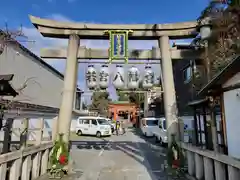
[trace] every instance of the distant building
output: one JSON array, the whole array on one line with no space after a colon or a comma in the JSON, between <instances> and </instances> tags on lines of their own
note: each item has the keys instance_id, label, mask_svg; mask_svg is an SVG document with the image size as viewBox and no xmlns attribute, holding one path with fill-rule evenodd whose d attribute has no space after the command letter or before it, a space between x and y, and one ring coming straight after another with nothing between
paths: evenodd
<instances>
[{"instance_id":1,"label":"distant building","mask_svg":"<svg viewBox=\"0 0 240 180\"><path fill-rule=\"evenodd\" d=\"M162 90L163 92L161 85L157 86L159 87L153 87L149 93L148 94L148 116L151 117L151 116L160 117L164 116L164 107L163 98L163 94Z\"/></svg>"},{"instance_id":2,"label":"distant building","mask_svg":"<svg viewBox=\"0 0 240 180\"><path fill-rule=\"evenodd\" d=\"M192 110L188 105L188 104L193 98L193 92L191 80L192 78L192 69L191 65L190 60L181 60L173 62L173 70L175 86L176 94L176 98L178 110L178 114L179 116L190 115L192 114Z\"/></svg>"},{"instance_id":3,"label":"distant building","mask_svg":"<svg viewBox=\"0 0 240 180\"><path fill-rule=\"evenodd\" d=\"M181 116L185 116L192 115L192 109L188 105L189 102L192 101L195 96L195 89L193 89L192 82L191 83L192 75L192 70L191 61L189 60L181 60L173 62L173 71L174 79L176 94L176 98L178 110L178 115ZM148 97L149 97L149 114L153 115L157 117L161 117L164 116L164 102L162 89L163 88L159 87L150 93Z\"/></svg>"}]
</instances>

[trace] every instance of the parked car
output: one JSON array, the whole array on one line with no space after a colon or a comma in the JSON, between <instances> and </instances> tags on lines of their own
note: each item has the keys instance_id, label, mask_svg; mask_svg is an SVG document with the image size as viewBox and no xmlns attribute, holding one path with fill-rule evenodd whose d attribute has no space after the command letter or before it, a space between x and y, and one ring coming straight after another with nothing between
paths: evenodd
<instances>
[{"instance_id":1,"label":"parked car","mask_svg":"<svg viewBox=\"0 0 240 180\"><path fill-rule=\"evenodd\" d=\"M140 121L140 127L142 132L145 136L149 137L153 136L153 132L155 128L156 129L158 126L158 119L157 119L153 117L149 117L147 118L142 118Z\"/></svg>"},{"instance_id":2,"label":"parked car","mask_svg":"<svg viewBox=\"0 0 240 180\"><path fill-rule=\"evenodd\" d=\"M167 131L166 126L166 119L164 118L159 118L158 120L157 127L153 129L152 128L152 133L156 140L156 142L158 142L162 145L164 145L168 143Z\"/></svg>"},{"instance_id":3,"label":"parked car","mask_svg":"<svg viewBox=\"0 0 240 180\"><path fill-rule=\"evenodd\" d=\"M111 126L107 120L105 119L107 118L102 117L86 116L82 116L84 117L79 117L77 121L76 132L76 134L80 136L83 135L95 135L98 137L107 136L111 136L112 133Z\"/></svg>"},{"instance_id":4,"label":"parked car","mask_svg":"<svg viewBox=\"0 0 240 180\"><path fill-rule=\"evenodd\" d=\"M156 141L157 142L162 143L160 144L164 145L168 143L167 130L166 123L166 119L164 118L159 118L158 125L158 127L154 129L152 129L153 131L153 136L155 137ZM183 116L178 118L183 121L184 125L184 142L189 142L189 141L192 137L192 133L194 129L194 121L192 116Z\"/></svg>"}]
</instances>

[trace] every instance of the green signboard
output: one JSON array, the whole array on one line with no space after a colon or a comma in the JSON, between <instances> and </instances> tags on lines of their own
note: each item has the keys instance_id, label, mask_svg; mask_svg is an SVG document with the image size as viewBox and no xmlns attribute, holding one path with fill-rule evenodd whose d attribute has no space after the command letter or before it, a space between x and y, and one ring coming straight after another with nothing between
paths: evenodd
<instances>
[{"instance_id":1,"label":"green signboard","mask_svg":"<svg viewBox=\"0 0 240 180\"><path fill-rule=\"evenodd\" d=\"M110 45L109 50L109 63L112 64L110 63L114 60L119 60L124 59L126 64L128 63L128 37L129 33L130 33L134 32L130 30L108 30L104 32L109 34L109 41Z\"/></svg>"}]
</instances>

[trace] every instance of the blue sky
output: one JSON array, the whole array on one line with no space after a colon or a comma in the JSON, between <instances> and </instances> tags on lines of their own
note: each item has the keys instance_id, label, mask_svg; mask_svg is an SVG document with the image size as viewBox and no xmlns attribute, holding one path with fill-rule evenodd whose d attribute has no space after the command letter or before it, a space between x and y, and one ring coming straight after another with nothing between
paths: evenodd
<instances>
[{"instance_id":1,"label":"blue sky","mask_svg":"<svg viewBox=\"0 0 240 180\"><path fill-rule=\"evenodd\" d=\"M22 1L16 0L2 0L0 10L1 21L7 20L13 25L17 25L21 23L27 26L31 26L27 15L31 14L42 17L47 17L53 14L60 14L76 21L104 23L162 23L173 22L190 21L197 18L202 10L210 0L170 0L166 1L160 0L152 0L146 1L142 0L121 0L117 1L103 0L100 1L96 0L35 0L26 0Z\"/></svg>"},{"instance_id":2,"label":"blue sky","mask_svg":"<svg viewBox=\"0 0 240 180\"><path fill-rule=\"evenodd\" d=\"M123 0L119 1L101 0L31 0L26 0L22 1L18 0L1 0L0 13L0 28L5 28L5 22L7 22L9 28L14 29L18 28L22 24L25 35L28 36L29 41L34 41L34 43L23 43L31 50L38 55L41 48L46 47L66 46L67 42L63 40L50 39L43 38L32 25L28 17L29 14L36 16L57 20L68 21L74 21L94 23L136 23L146 24L157 23L169 23L189 21L195 20L206 6L210 0L170 0L166 1L160 0ZM107 48L108 46L107 41L81 41L81 45L93 48ZM157 43L153 41L143 42L138 41L138 42L130 42L130 48L149 49ZM82 89L86 89L84 82L84 73L82 73L86 67L81 64L79 67L79 72L78 82ZM64 72L64 60L53 60L48 62L57 69L62 72ZM113 88L109 88L113 95ZM155 69L158 74L160 69Z\"/></svg>"}]
</instances>

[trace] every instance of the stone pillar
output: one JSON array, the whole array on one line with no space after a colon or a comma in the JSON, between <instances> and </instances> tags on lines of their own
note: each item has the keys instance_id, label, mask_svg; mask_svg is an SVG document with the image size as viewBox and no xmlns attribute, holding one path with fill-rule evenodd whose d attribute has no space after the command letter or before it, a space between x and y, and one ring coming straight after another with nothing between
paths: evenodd
<instances>
[{"instance_id":1,"label":"stone pillar","mask_svg":"<svg viewBox=\"0 0 240 180\"><path fill-rule=\"evenodd\" d=\"M194 153L190 151L187 151L187 155L188 169L188 173L190 176L194 176L195 174L195 158L194 160L195 156L194 158Z\"/></svg>"},{"instance_id":2,"label":"stone pillar","mask_svg":"<svg viewBox=\"0 0 240 180\"><path fill-rule=\"evenodd\" d=\"M40 145L42 142L43 137L44 123L45 122L43 118L39 118L37 121L37 127L38 129L36 133L35 131L36 136L35 143L35 145Z\"/></svg>"},{"instance_id":3,"label":"stone pillar","mask_svg":"<svg viewBox=\"0 0 240 180\"><path fill-rule=\"evenodd\" d=\"M196 153L195 154L195 159L196 173L196 177L198 180L202 180L204 177L204 170L203 157L200 155Z\"/></svg>"},{"instance_id":4,"label":"stone pillar","mask_svg":"<svg viewBox=\"0 0 240 180\"><path fill-rule=\"evenodd\" d=\"M57 139L58 131L58 116L52 119L52 132L51 139L53 142Z\"/></svg>"},{"instance_id":5,"label":"stone pillar","mask_svg":"<svg viewBox=\"0 0 240 180\"><path fill-rule=\"evenodd\" d=\"M228 179L231 180L239 180L240 178L240 170L232 166L228 165Z\"/></svg>"},{"instance_id":6,"label":"stone pillar","mask_svg":"<svg viewBox=\"0 0 240 180\"><path fill-rule=\"evenodd\" d=\"M69 141L69 133L71 124L72 116L73 105L74 99L74 95L76 87L76 82L77 70L76 66L78 65L77 54L78 54L79 42L80 41L79 36L75 35L70 35L68 45L68 50L66 66L64 78L64 84L62 96L62 100L58 119L58 132L64 134L63 138L66 143L70 142Z\"/></svg>"},{"instance_id":7,"label":"stone pillar","mask_svg":"<svg viewBox=\"0 0 240 180\"><path fill-rule=\"evenodd\" d=\"M207 157L205 157L203 158L204 164L204 180L214 180L214 172L213 174L214 170L213 165L213 160Z\"/></svg>"},{"instance_id":8,"label":"stone pillar","mask_svg":"<svg viewBox=\"0 0 240 180\"><path fill-rule=\"evenodd\" d=\"M214 163L215 168L215 172L216 180L226 180L226 173L225 164L215 160Z\"/></svg>"},{"instance_id":9,"label":"stone pillar","mask_svg":"<svg viewBox=\"0 0 240 180\"><path fill-rule=\"evenodd\" d=\"M164 94L163 92L164 98L164 103L165 115L167 123L168 137L168 144L170 145L172 141L172 136L170 135L175 134L176 136L176 140L178 140L179 136L178 127L177 122L178 124L177 111L176 97L175 90L174 81L172 64L171 55L170 49L169 38L168 36L162 36L158 41L159 46L161 54L161 59L162 57L161 63L163 79L163 88Z\"/></svg>"}]
</instances>

